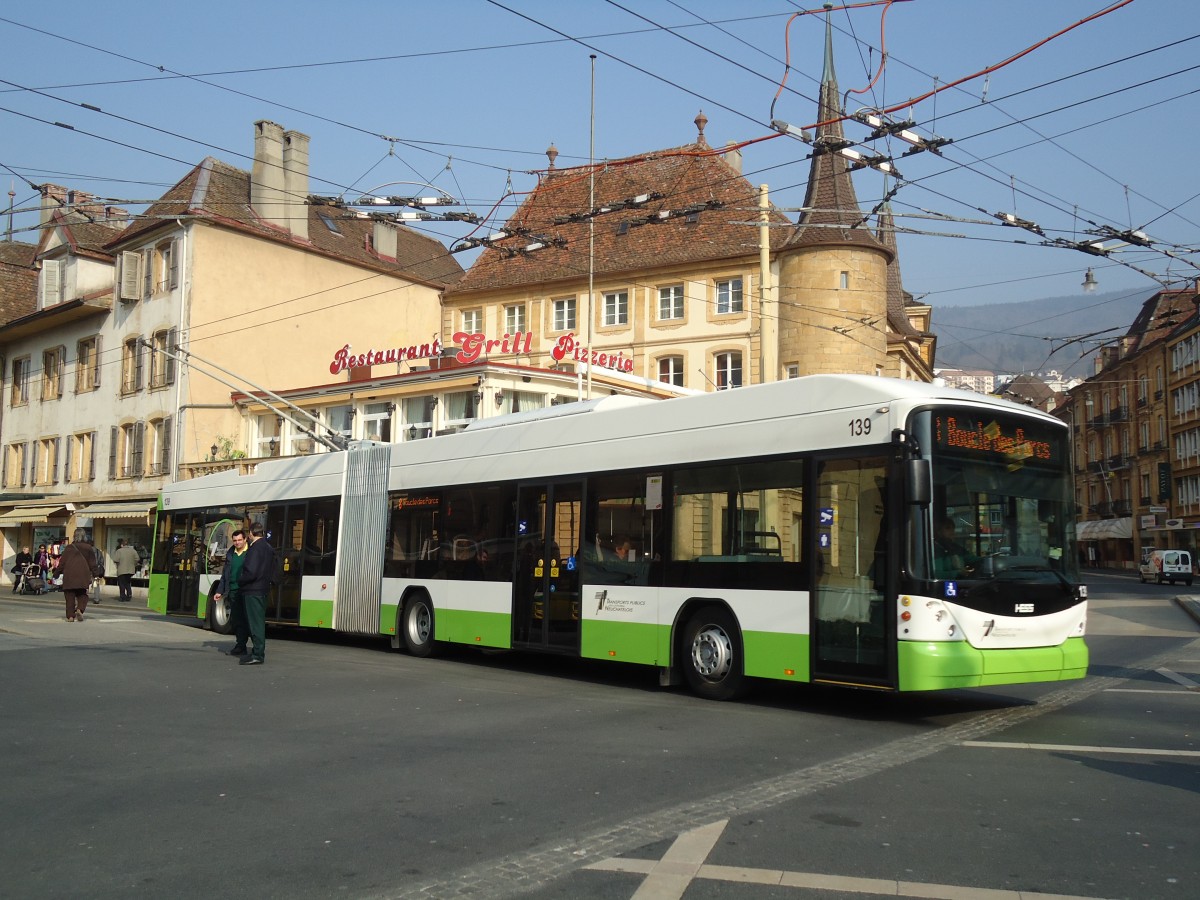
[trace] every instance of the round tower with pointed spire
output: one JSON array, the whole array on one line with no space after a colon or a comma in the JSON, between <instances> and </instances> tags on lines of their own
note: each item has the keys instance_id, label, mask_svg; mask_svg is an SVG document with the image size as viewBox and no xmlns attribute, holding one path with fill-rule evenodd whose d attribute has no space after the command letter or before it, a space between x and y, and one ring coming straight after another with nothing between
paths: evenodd
<instances>
[{"instance_id":1,"label":"round tower with pointed spire","mask_svg":"<svg viewBox=\"0 0 1200 900\"><path fill-rule=\"evenodd\" d=\"M888 264L895 254L875 237L857 200L848 161L836 151L846 143L841 121L842 113L833 61L832 28L827 5L824 65L810 171L803 211L795 228L779 248L779 359L782 367L797 366L800 374L835 373L881 374L887 371L887 304Z\"/></svg>"}]
</instances>

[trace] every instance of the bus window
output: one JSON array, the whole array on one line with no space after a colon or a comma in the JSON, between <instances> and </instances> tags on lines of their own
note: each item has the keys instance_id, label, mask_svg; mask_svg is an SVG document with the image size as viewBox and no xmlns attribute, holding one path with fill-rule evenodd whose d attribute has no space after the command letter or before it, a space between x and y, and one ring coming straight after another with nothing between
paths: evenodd
<instances>
[{"instance_id":1,"label":"bus window","mask_svg":"<svg viewBox=\"0 0 1200 900\"><path fill-rule=\"evenodd\" d=\"M393 494L390 499L390 531L385 556L384 577L434 577L439 553L439 537L438 522L441 499L440 493Z\"/></svg>"},{"instance_id":2,"label":"bus window","mask_svg":"<svg viewBox=\"0 0 1200 900\"><path fill-rule=\"evenodd\" d=\"M337 497L318 500L314 500L309 502L304 553L304 575L332 576L335 572L338 521L340 501Z\"/></svg>"},{"instance_id":3,"label":"bus window","mask_svg":"<svg viewBox=\"0 0 1200 900\"><path fill-rule=\"evenodd\" d=\"M590 481L588 491L589 505L583 544L580 551L585 581L608 584L647 584L652 564L661 560L664 549L663 523L665 515L661 509L647 510L647 473L610 475Z\"/></svg>"}]
</instances>

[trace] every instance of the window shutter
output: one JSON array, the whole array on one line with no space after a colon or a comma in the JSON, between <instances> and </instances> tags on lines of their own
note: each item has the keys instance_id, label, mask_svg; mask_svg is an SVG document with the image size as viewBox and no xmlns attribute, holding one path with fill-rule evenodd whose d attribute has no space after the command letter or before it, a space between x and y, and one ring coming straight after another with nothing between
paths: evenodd
<instances>
[{"instance_id":1,"label":"window shutter","mask_svg":"<svg viewBox=\"0 0 1200 900\"><path fill-rule=\"evenodd\" d=\"M110 430L109 478L114 480L117 476L117 468L119 437L119 429L113 425Z\"/></svg>"},{"instance_id":2,"label":"window shutter","mask_svg":"<svg viewBox=\"0 0 1200 900\"><path fill-rule=\"evenodd\" d=\"M93 378L92 388L97 388L100 386L101 376L101 356L102 338L98 334L95 339L94 353Z\"/></svg>"},{"instance_id":3,"label":"window shutter","mask_svg":"<svg viewBox=\"0 0 1200 900\"><path fill-rule=\"evenodd\" d=\"M63 397L66 352L65 347L60 347L55 353L54 359L56 384L57 388L57 398L60 399Z\"/></svg>"},{"instance_id":4,"label":"window shutter","mask_svg":"<svg viewBox=\"0 0 1200 900\"><path fill-rule=\"evenodd\" d=\"M61 301L62 293L63 260L45 260L42 264L42 269L40 285L41 289L41 303L42 307L54 305Z\"/></svg>"},{"instance_id":5,"label":"window shutter","mask_svg":"<svg viewBox=\"0 0 1200 900\"><path fill-rule=\"evenodd\" d=\"M140 340L135 342L133 349L135 367L133 388L135 392L142 390L144 382L144 358L143 349Z\"/></svg>"},{"instance_id":6,"label":"window shutter","mask_svg":"<svg viewBox=\"0 0 1200 900\"><path fill-rule=\"evenodd\" d=\"M32 449L29 484L32 486L38 484L37 476L38 456L39 443L35 440L32 444Z\"/></svg>"},{"instance_id":7,"label":"window shutter","mask_svg":"<svg viewBox=\"0 0 1200 900\"><path fill-rule=\"evenodd\" d=\"M66 447L65 462L63 470L63 479L64 483L70 483L72 479L72 455L74 439L74 435L67 435L65 447Z\"/></svg>"},{"instance_id":8,"label":"window shutter","mask_svg":"<svg viewBox=\"0 0 1200 900\"><path fill-rule=\"evenodd\" d=\"M162 434L161 457L159 469L161 474L168 476L171 472L172 440L173 434L173 418L169 416L163 419L162 428Z\"/></svg>"},{"instance_id":9,"label":"window shutter","mask_svg":"<svg viewBox=\"0 0 1200 900\"><path fill-rule=\"evenodd\" d=\"M169 287L173 289L178 287L179 281L179 254L180 242L176 240L171 241L170 255L171 263L168 278Z\"/></svg>"},{"instance_id":10,"label":"window shutter","mask_svg":"<svg viewBox=\"0 0 1200 900\"><path fill-rule=\"evenodd\" d=\"M131 463L131 475L134 477L139 477L143 474L144 468L144 422L140 421L134 424L133 433L133 449Z\"/></svg>"},{"instance_id":11,"label":"window shutter","mask_svg":"<svg viewBox=\"0 0 1200 900\"><path fill-rule=\"evenodd\" d=\"M170 385L175 383L175 360L173 355L164 355L164 384ZM167 332L166 349L171 354L177 353L177 328L172 328Z\"/></svg>"},{"instance_id":12,"label":"window shutter","mask_svg":"<svg viewBox=\"0 0 1200 900\"><path fill-rule=\"evenodd\" d=\"M140 298L140 287L142 279L142 257L140 253L132 251L123 251L121 255L121 268L120 299L134 301Z\"/></svg>"},{"instance_id":13,"label":"window shutter","mask_svg":"<svg viewBox=\"0 0 1200 900\"><path fill-rule=\"evenodd\" d=\"M95 480L96 474L96 452L98 432L91 432L89 436L89 441L87 445L88 453L88 480Z\"/></svg>"},{"instance_id":14,"label":"window shutter","mask_svg":"<svg viewBox=\"0 0 1200 900\"><path fill-rule=\"evenodd\" d=\"M28 443L24 443L20 445L21 449L21 462L20 481L19 486L24 488L27 484L27 465L29 453L28 452Z\"/></svg>"},{"instance_id":15,"label":"window shutter","mask_svg":"<svg viewBox=\"0 0 1200 900\"><path fill-rule=\"evenodd\" d=\"M2 454L4 459L0 463L0 486L7 488L9 487L7 475L9 456L11 452L11 447L3 448Z\"/></svg>"},{"instance_id":16,"label":"window shutter","mask_svg":"<svg viewBox=\"0 0 1200 900\"><path fill-rule=\"evenodd\" d=\"M59 470L61 443L61 437L55 437L53 443L53 453L50 470L50 483L58 483L59 479Z\"/></svg>"},{"instance_id":17,"label":"window shutter","mask_svg":"<svg viewBox=\"0 0 1200 900\"><path fill-rule=\"evenodd\" d=\"M152 296L153 290L153 249L148 249L143 251L141 264L142 268L142 297L147 300Z\"/></svg>"}]
</instances>

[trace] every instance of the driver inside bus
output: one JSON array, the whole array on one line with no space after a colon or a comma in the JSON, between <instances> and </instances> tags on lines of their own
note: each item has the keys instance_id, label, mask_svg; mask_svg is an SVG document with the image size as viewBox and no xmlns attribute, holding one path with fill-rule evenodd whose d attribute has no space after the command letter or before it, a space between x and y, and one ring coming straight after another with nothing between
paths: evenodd
<instances>
[{"instance_id":1,"label":"driver inside bus","mask_svg":"<svg viewBox=\"0 0 1200 900\"><path fill-rule=\"evenodd\" d=\"M943 516L938 520L934 537L934 577L940 579L951 579L970 574L978 562L978 558L970 554L966 547L957 540L954 522L949 516Z\"/></svg>"}]
</instances>

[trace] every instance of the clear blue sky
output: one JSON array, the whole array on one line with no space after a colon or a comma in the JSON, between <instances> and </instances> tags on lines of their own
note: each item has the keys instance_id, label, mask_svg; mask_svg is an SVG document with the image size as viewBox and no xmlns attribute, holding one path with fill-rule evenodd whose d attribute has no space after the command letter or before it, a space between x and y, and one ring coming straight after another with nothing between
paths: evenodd
<instances>
[{"instance_id":1,"label":"clear blue sky","mask_svg":"<svg viewBox=\"0 0 1200 900\"><path fill-rule=\"evenodd\" d=\"M696 113L703 108L712 145L769 135L770 110L783 70L785 24L802 5L786 2L483 0L336 3L210 0L200 5L125 6L67 1L45 6L22 4L0 13L4 51L0 74L0 184L15 183L17 207L32 205L33 192L21 179L58 182L117 200L153 199L207 154L249 169L253 122L263 117L311 135L312 192L355 195L391 182L430 181L483 215L512 187L528 191L552 141L563 167L589 159L590 53L595 53L595 150L597 158L625 156L692 142ZM1191 0L1137 0L1070 32L1001 69L920 102L911 109L918 133L954 139L940 158L927 152L896 161L905 181L892 202L900 226L926 233L898 235L905 287L936 306L1075 294L1090 264L1104 289L1152 290L1156 282L1112 262L1069 250L1034 246L1044 239L1023 230L973 222L1003 210L1039 224L1050 238L1084 240L1090 221L1118 229L1139 228L1174 253L1200 265L1200 188L1194 165L1200 92L1200 21ZM1110 5L1102 0L915 0L893 3L886 16L887 65L870 92L849 94L848 106L891 106L989 66ZM808 14L791 23L791 71L774 116L796 124L812 124L823 53L824 16ZM842 92L867 87L879 62L881 6L833 13L836 70ZM800 206L808 170L806 145L781 137L745 148L744 170L753 184L768 183L777 206ZM1125 251L1119 257L1166 279L1193 278L1200 270L1156 252ZM869 209L885 191L882 175L868 170L855 176L859 200ZM461 226L433 222L422 227L449 243L466 232ZM428 193L415 186L391 185L383 193ZM498 208L499 224L520 200L512 197ZM868 129L847 122L847 136L865 139ZM23 214L16 228L35 224Z\"/></svg>"}]
</instances>

